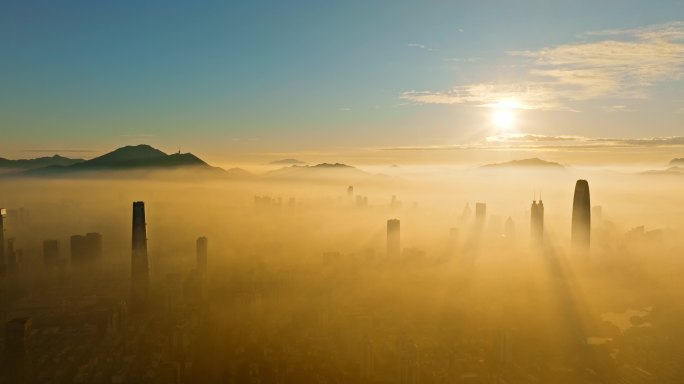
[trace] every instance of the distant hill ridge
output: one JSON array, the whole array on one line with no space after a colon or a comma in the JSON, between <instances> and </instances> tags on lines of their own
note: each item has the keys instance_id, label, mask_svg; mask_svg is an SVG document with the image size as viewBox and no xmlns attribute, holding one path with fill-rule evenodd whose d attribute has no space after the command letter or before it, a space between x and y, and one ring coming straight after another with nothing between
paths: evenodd
<instances>
[{"instance_id":1,"label":"distant hill ridge","mask_svg":"<svg viewBox=\"0 0 684 384\"><path fill-rule=\"evenodd\" d=\"M32 169L53 166L67 166L86 161L82 159L74 159L65 157L58 155L48 157L42 157L31 159L24 159L12 160L4 158L0 158L0 168L13 169Z\"/></svg>"},{"instance_id":2,"label":"distant hill ridge","mask_svg":"<svg viewBox=\"0 0 684 384\"><path fill-rule=\"evenodd\" d=\"M139 145L125 146L89 160L75 159L68 159L57 156L52 157L53 161L44 161L44 166L25 167L21 172L4 173L6 175L13 176L52 177L88 175L98 172L98 176L106 177L110 174L117 175L124 173L132 176L141 175L140 172L157 171L165 171L165 175L171 175L168 171L193 171L185 174L190 177L224 177L234 179L243 179L255 176L250 173L238 168L234 168L227 171L221 168L212 166L191 153L179 153L168 154L147 144ZM0 164L4 163L0 159Z\"/></svg>"},{"instance_id":3,"label":"distant hill ridge","mask_svg":"<svg viewBox=\"0 0 684 384\"><path fill-rule=\"evenodd\" d=\"M540 167L554 169L565 169L565 167L559 163L553 162L548 161L537 158L527 158L529 159L514 160L506 162L489 164L482 166L482 168L493 168L516 167L527 167L531 168L536 167Z\"/></svg>"},{"instance_id":4,"label":"distant hill ridge","mask_svg":"<svg viewBox=\"0 0 684 384\"><path fill-rule=\"evenodd\" d=\"M674 158L676 159L672 159L669 163L669 165L676 166L684 166L684 158Z\"/></svg>"},{"instance_id":5,"label":"distant hill ridge","mask_svg":"<svg viewBox=\"0 0 684 384\"><path fill-rule=\"evenodd\" d=\"M283 179L287 178L300 179L307 179L312 178L314 179L341 178L353 180L366 178L371 175L359 169L349 165L341 163L321 163L314 165L294 165L267 172L263 176L267 178L272 178Z\"/></svg>"}]
</instances>

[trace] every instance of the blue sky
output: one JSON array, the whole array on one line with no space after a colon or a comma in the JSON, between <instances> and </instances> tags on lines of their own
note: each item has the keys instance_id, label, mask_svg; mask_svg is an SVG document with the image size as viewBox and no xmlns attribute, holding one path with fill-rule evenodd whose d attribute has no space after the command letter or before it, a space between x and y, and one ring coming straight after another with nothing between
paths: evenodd
<instances>
[{"instance_id":1,"label":"blue sky","mask_svg":"<svg viewBox=\"0 0 684 384\"><path fill-rule=\"evenodd\" d=\"M184 146L195 152L289 152L413 146L468 144L499 133L490 123L491 105L498 98L516 98L515 128L504 134L529 133L548 136L627 137L674 136L683 133L684 89L681 77L684 52L683 26L684 2L602 1L346 1L334 2L308 1L198 2L160 1L1 1L0 6L0 120L3 138L0 156L30 149L107 149L116 145L143 142L170 147ZM605 47L624 53L667 58L643 62L654 71L637 70L640 58L605 63ZM567 83L589 72L595 84ZM627 45L601 44L609 40ZM577 51L584 62L575 62Z\"/></svg>"}]
</instances>

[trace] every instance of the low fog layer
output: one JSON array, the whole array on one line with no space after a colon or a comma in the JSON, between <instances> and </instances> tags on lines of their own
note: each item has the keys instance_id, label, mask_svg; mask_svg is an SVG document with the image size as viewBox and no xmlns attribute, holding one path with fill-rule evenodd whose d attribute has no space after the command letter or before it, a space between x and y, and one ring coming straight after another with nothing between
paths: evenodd
<instances>
[{"instance_id":1,"label":"low fog layer","mask_svg":"<svg viewBox=\"0 0 684 384\"><path fill-rule=\"evenodd\" d=\"M21 261L1 279L0 320L31 318L31 330L25 335L26 382L151 383L313 383L487 383L678 382L684 380L681 357L684 340L682 293L684 211L681 194L684 178L589 169L558 170L409 168L395 167L376 172L305 178L287 174L250 180L206 180L182 176L138 179L28 179L0 181L0 206L7 208L6 235L21 252ZM145 201L150 270L149 311L140 315L128 308L131 292L131 206L134 201ZM570 231L575 180L588 179L592 210L591 249L587 252L571 248ZM102 258L84 266L70 263L70 236L92 232L102 234ZM530 205L541 199L545 206L543 242L534 243L530 233ZM400 219L400 254L387 255L387 219ZM45 266L43 240L59 240L60 266ZM208 237L207 276L197 273L196 239ZM486 216L479 229L475 217L476 203L486 203ZM98 328L93 313L107 313L104 329Z\"/></svg>"}]
</instances>

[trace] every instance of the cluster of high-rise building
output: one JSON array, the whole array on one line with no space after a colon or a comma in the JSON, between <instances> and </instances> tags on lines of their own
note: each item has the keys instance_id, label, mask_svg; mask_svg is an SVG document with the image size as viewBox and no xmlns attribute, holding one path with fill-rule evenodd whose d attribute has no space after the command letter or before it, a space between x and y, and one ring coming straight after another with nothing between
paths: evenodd
<instances>
[{"instance_id":1,"label":"cluster of high-rise building","mask_svg":"<svg viewBox=\"0 0 684 384\"><path fill-rule=\"evenodd\" d=\"M591 209L589 188L587 180L578 180L575 185L571 230L571 239L573 247L577 250L588 250L590 246L591 226ZM532 243L538 245L543 243L544 235L544 221L545 207L540 195L539 200L534 197L530 211L530 236ZM400 255L400 219L389 219L387 223L387 244L386 255L392 259L398 259ZM486 203L478 202L475 205L475 217L473 225L473 229L476 233L482 231L485 225L487 208ZM512 239L515 229L512 219L510 217L506 220L502 234L504 238ZM468 216L469 206L465 207L463 216ZM452 229L452 236L455 229Z\"/></svg>"},{"instance_id":2,"label":"cluster of high-rise building","mask_svg":"<svg viewBox=\"0 0 684 384\"><path fill-rule=\"evenodd\" d=\"M150 259L149 261L145 202L137 201L132 204L130 278L130 309L137 315L143 316L150 313ZM11 383L25 383L28 367L26 357L33 324L31 317L16 317L5 323L5 353L12 368L7 374ZM586 180L578 180L575 189L571 230L573 248L589 250L591 226L589 187ZM197 237L196 242L196 268L185 281L182 291L186 301L195 302L202 300L208 265L208 237ZM101 233L90 232L84 235L74 235L70 237L70 261L73 266L81 266L102 258L103 242ZM402 254L401 241L401 221L395 218L386 221L386 255L391 260L397 260L401 258L418 259L422 257L421 251L407 247ZM10 271L21 263L21 253L15 249L13 239L6 239L6 215L4 209L0 213L0 262L3 272ZM544 237L544 203L535 196L530 209L530 229L532 242L542 244ZM115 310L88 310L83 316L107 329L112 329L125 312L117 302ZM410 343L402 346L400 358L401 364L401 382L417 382L414 352ZM46 266L58 266L62 260L59 240L50 239L43 242L43 259ZM483 230L486 221L487 205L479 201L475 206L475 218L473 226L476 230ZM510 217L505 223L503 233L506 238L512 238L515 228ZM450 249L458 242L459 229L451 228L449 238ZM176 380L181 366L172 364L168 370L171 380ZM183 349L182 336L167 338L172 341L173 348ZM502 338L501 360L508 359L507 338ZM372 371L372 358L364 358L363 373ZM340 258L339 253L325 253L326 264ZM362 352L370 357L373 353L372 344L365 343ZM271 204L274 200L258 198L254 202ZM183 333L183 326L177 324L174 335ZM144 328L135 330L141 338L145 333ZM367 197L355 196L361 199L361 205L367 204ZM353 197L353 186L348 189L349 197ZM393 196L391 207L395 207L398 202ZM116 348L126 344L122 342ZM92 337L89 342L97 339Z\"/></svg>"}]
</instances>

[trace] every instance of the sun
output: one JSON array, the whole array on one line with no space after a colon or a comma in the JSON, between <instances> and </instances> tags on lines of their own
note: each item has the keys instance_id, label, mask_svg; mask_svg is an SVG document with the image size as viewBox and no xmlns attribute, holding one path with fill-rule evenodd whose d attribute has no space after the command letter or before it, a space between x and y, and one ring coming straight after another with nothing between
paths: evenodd
<instances>
[{"instance_id":1,"label":"sun","mask_svg":"<svg viewBox=\"0 0 684 384\"><path fill-rule=\"evenodd\" d=\"M515 124L515 111L518 107L518 105L515 101L509 100L503 100L491 105L492 109L493 107L492 122L496 128L502 131L509 131L513 129Z\"/></svg>"}]
</instances>

